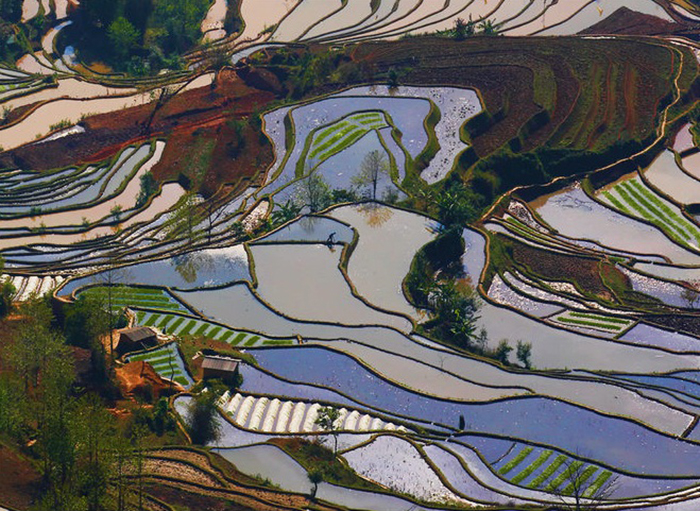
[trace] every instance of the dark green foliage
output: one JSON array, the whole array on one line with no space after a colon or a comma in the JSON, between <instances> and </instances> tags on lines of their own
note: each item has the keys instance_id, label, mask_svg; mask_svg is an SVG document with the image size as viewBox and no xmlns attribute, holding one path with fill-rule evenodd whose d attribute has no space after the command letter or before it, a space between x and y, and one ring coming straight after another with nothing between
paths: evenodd
<instances>
[{"instance_id":1,"label":"dark green foliage","mask_svg":"<svg viewBox=\"0 0 700 511\"><path fill-rule=\"evenodd\" d=\"M22 8L23 0L0 0L0 21L10 23L17 23L20 21L22 13ZM5 43L3 42L0 46L1 46Z\"/></svg>"},{"instance_id":2,"label":"dark green foliage","mask_svg":"<svg viewBox=\"0 0 700 511\"><path fill-rule=\"evenodd\" d=\"M157 193L158 189L158 185L152 173L149 171L140 176L140 190L137 199L136 203L136 207L139 208L145 205L149 198Z\"/></svg>"},{"instance_id":3,"label":"dark green foliage","mask_svg":"<svg viewBox=\"0 0 700 511\"><path fill-rule=\"evenodd\" d=\"M509 365L509 354L513 351L513 347L509 345L508 341L505 339L501 340L494 353L494 358L500 362L504 365Z\"/></svg>"},{"instance_id":4,"label":"dark green foliage","mask_svg":"<svg viewBox=\"0 0 700 511\"><path fill-rule=\"evenodd\" d=\"M161 436L170 431L174 431L177 423L169 411L168 399L164 398L160 398L150 411L145 408L139 408L134 412L134 416L132 430L140 425L146 427L158 436Z\"/></svg>"},{"instance_id":5,"label":"dark green foliage","mask_svg":"<svg viewBox=\"0 0 700 511\"><path fill-rule=\"evenodd\" d=\"M516 356L519 361L523 364L525 368L530 369L531 367L531 360L532 344L528 342L525 342L518 340L516 346Z\"/></svg>"},{"instance_id":6,"label":"dark green foliage","mask_svg":"<svg viewBox=\"0 0 700 511\"><path fill-rule=\"evenodd\" d=\"M216 402L219 396L214 392L207 392L194 397L190 404L187 419L187 429L193 443L199 445L205 445L216 440L219 436L221 427L218 418L218 412L216 406Z\"/></svg>"},{"instance_id":7,"label":"dark green foliage","mask_svg":"<svg viewBox=\"0 0 700 511\"><path fill-rule=\"evenodd\" d=\"M80 3L74 26L69 30L77 41L78 50L85 60L103 60L119 70L126 70L135 74L152 74L164 67L180 67L180 55L196 45L201 35L200 26L210 4L209 0L86 0Z\"/></svg>"},{"instance_id":8,"label":"dark green foliage","mask_svg":"<svg viewBox=\"0 0 700 511\"><path fill-rule=\"evenodd\" d=\"M9 280L5 280L0 286L0 318L7 316L11 312L13 305L13 297L17 291L14 286Z\"/></svg>"}]
</instances>

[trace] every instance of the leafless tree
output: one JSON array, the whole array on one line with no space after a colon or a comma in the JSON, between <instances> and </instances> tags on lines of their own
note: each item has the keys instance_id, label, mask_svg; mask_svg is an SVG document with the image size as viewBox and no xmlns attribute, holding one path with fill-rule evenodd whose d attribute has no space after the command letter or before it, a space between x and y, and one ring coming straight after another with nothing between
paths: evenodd
<instances>
[{"instance_id":1,"label":"leafless tree","mask_svg":"<svg viewBox=\"0 0 700 511\"><path fill-rule=\"evenodd\" d=\"M596 470L596 467L569 457L564 463L564 469L560 477L564 477L562 483L555 488L551 486L546 490L556 495L559 501L555 509L562 511L596 511L609 501L618 486L618 477L605 470Z\"/></svg>"}]
</instances>

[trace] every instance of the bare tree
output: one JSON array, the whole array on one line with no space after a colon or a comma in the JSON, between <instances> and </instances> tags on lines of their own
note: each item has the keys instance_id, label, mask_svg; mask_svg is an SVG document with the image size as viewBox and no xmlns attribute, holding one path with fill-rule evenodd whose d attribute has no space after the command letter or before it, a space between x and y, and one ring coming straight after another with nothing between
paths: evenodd
<instances>
[{"instance_id":1,"label":"bare tree","mask_svg":"<svg viewBox=\"0 0 700 511\"><path fill-rule=\"evenodd\" d=\"M599 470L595 465L588 465L581 461L569 457L564 464L564 470L558 478L561 483L555 488L550 485L546 490L557 496L559 502L555 508L563 511L594 511L599 509L608 502L618 486L618 477L606 470Z\"/></svg>"},{"instance_id":2,"label":"bare tree","mask_svg":"<svg viewBox=\"0 0 700 511\"><path fill-rule=\"evenodd\" d=\"M369 187L371 192L370 196L373 201L377 199L377 189L379 182L384 175L388 175L389 169L389 162L385 154L377 150L373 150L365 156L361 164L360 171L353 179L354 184L361 187Z\"/></svg>"},{"instance_id":3,"label":"bare tree","mask_svg":"<svg viewBox=\"0 0 700 511\"><path fill-rule=\"evenodd\" d=\"M295 185L297 193L303 203L310 208L311 212L316 212L325 208L330 204L330 189L323 177L315 173L304 178Z\"/></svg>"},{"instance_id":4,"label":"bare tree","mask_svg":"<svg viewBox=\"0 0 700 511\"><path fill-rule=\"evenodd\" d=\"M107 312L106 319L107 325L109 332L109 344L110 366L113 360L113 352L114 342L113 331L115 327L114 306L114 292L116 287L120 284L124 284L128 278L129 274L128 270L122 267L118 267L113 264L109 264L106 269L94 275L93 280L101 286L106 287L106 301L105 308Z\"/></svg>"}]
</instances>

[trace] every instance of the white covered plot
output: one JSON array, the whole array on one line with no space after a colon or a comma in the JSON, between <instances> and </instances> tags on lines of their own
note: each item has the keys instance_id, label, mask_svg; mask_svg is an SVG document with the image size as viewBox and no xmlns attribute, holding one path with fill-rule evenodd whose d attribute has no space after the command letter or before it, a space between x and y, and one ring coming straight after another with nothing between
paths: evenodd
<instances>
[{"instance_id":1,"label":"white covered plot","mask_svg":"<svg viewBox=\"0 0 700 511\"><path fill-rule=\"evenodd\" d=\"M340 253L335 249L330 249L325 245L310 245L287 244L283 245L254 245L250 247L259 284L257 290L258 294L274 309L289 317L302 320L335 323L341 323L345 325L388 325L407 332L411 329L410 322L401 317L377 311L366 305L359 299L352 295L351 290L338 267Z\"/></svg>"},{"instance_id":2,"label":"white covered plot","mask_svg":"<svg viewBox=\"0 0 700 511\"><path fill-rule=\"evenodd\" d=\"M418 313L407 301L403 294L402 283L410 268L411 261L419 249L435 237L437 225L434 221L422 216L386 206L368 204L363 206L344 206L331 211L330 216L349 224L358 232L359 238L357 245L350 258L347 269L350 279L360 295L376 306L386 310L401 312L417 319Z\"/></svg>"},{"instance_id":3,"label":"white covered plot","mask_svg":"<svg viewBox=\"0 0 700 511\"><path fill-rule=\"evenodd\" d=\"M322 405L318 403L311 403L300 401L282 401L276 398L245 396L237 393L232 396L227 395L218 403L223 413L238 426L242 428L269 433L304 433L323 432L316 422ZM405 428L369 415L355 411L349 412L343 408L340 412L340 418L335 422L339 430L354 433L364 433L372 431L405 431Z\"/></svg>"},{"instance_id":4,"label":"white covered plot","mask_svg":"<svg viewBox=\"0 0 700 511\"><path fill-rule=\"evenodd\" d=\"M470 506L474 503L458 496L448 489L412 444L405 440L389 435L381 435L369 444L344 453L344 457L352 469L362 476L367 478L398 492L408 494L418 499L435 503L447 503Z\"/></svg>"}]
</instances>

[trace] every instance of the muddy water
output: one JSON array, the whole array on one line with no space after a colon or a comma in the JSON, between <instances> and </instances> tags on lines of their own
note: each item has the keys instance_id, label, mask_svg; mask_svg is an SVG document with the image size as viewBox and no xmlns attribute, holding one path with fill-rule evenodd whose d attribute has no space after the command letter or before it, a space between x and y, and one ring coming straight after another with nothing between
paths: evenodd
<instances>
[{"instance_id":1,"label":"muddy water","mask_svg":"<svg viewBox=\"0 0 700 511\"><path fill-rule=\"evenodd\" d=\"M41 235L17 238L0 239L0 249L37 244L70 244L102 236L114 234L114 228L107 226L92 228L85 233L77 234L57 234ZM161 194L153 199L149 207L120 224L120 228L127 228L137 223L151 220L156 216L172 208L185 193L180 184L164 184ZM75 221L78 225L83 215L81 211L77 211Z\"/></svg>"},{"instance_id":2,"label":"muddy water","mask_svg":"<svg viewBox=\"0 0 700 511\"><path fill-rule=\"evenodd\" d=\"M40 4L38 0L24 0L22 7L22 14L21 21L25 22L35 17L38 13Z\"/></svg>"},{"instance_id":3,"label":"muddy water","mask_svg":"<svg viewBox=\"0 0 700 511\"><path fill-rule=\"evenodd\" d=\"M359 241L349 260L347 271L359 294L373 304L384 309L404 313L416 318L419 314L407 301L403 294L402 282L408 272L415 253L424 245L434 238L437 223L419 215L383 206L346 206L333 210L330 216L349 224L358 231Z\"/></svg>"},{"instance_id":4,"label":"muddy water","mask_svg":"<svg viewBox=\"0 0 700 511\"><path fill-rule=\"evenodd\" d=\"M83 115L106 113L144 104L150 101L150 97L148 93L125 97L93 99L84 101L71 99L59 100L41 106L20 123L0 131L0 139L5 150L12 149L37 139L37 135L43 136L50 130L50 126L64 119L70 123L77 123Z\"/></svg>"},{"instance_id":5,"label":"muddy water","mask_svg":"<svg viewBox=\"0 0 700 511\"><path fill-rule=\"evenodd\" d=\"M403 318L374 310L352 295L349 287L338 267L340 252L337 248L331 250L325 245L293 245L256 245L251 248L259 284L257 290L261 297L277 310L283 311L290 317L308 321L339 322L349 325L371 324L392 326L404 331L410 331L411 327L410 322Z\"/></svg>"},{"instance_id":6,"label":"muddy water","mask_svg":"<svg viewBox=\"0 0 700 511\"><path fill-rule=\"evenodd\" d=\"M127 95L136 93L136 89L130 88L122 88L106 87L102 85L87 82L73 78L69 78L59 81L58 87L47 89L6 102L4 106L14 109L27 105L35 103L53 100L60 98L73 99L89 99L108 96L119 95Z\"/></svg>"},{"instance_id":7,"label":"muddy water","mask_svg":"<svg viewBox=\"0 0 700 511\"><path fill-rule=\"evenodd\" d=\"M204 39L207 41L220 39L225 36L226 33L223 29L224 21L227 10L227 0L215 0L214 2L208 11L206 16L201 25L201 31L205 34Z\"/></svg>"},{"instance_id":8,"label":"muddy water","mask_svg":"<svg viewBox=\"0 0 700 511\"><path fill-rule=\"evenodd\" d=\"M491 16L500 4L507 4L509 0L502 2L499 0L488 2L470 1L462 0L458 2L450 2L448 9L438 12L416 24L415 27L411 27L410 33L422 33L453 29L455 21L458 17L464 19L470 19L477 21ZM516 0L517 3L523 0Z\"/></svg>"},{"instance_id":9,"label":"muddy water","mask_svg":"<svg viewBox=\"0 0 700 511\"><path fill-rule=\"evenodd\" d=\"M417 23L422 19L437 13L441 12L446 3L441 0L424 0L416 9L416 1L412 6L410 2L401 2L402 4L406 3L409 10L405 13L403 19L395 18L395 21L383 28L379 28L367 34L368 35L377 36L385 34L391 34L396 32L405 31L412 25ZM366 38L366 35L361 36Z\"/></svg>"},{"instance_id":10,"label":"muddy water","mask_svg":"<svg viewBox=\"0 0 700 511\"><path fill-rule=\"evenodd\" d=\"M668 21L672 21L672 19L661 6L652 0L598 0L589 4L571 19L555 27L550 28L541 33L544 35L572 35L584 30L606 18L620 8L625 7L631 10L641 13L655 16ZM549 26L553 23L548 19L549 12L545 17Z\"/></svg>"},{"instance_id":11,"label":"muddy water","mask_svg":"<svg viewBox=\"0 0 700 511\"><path fill-rule=\"evenodd\" d=\"M53 45L56 37L59 31L72 23L71 21L67 21L55 27L50 29L47 33L42 40L42 48L46 54L52 54L54 51Z\"/></svg>"},{"instance_id":12,"label":"muddy water","mask_svg":"<svg viewBox=\"0 0 700 511\"><path fill-rule=\"evenodd\" d=\"M64 120L72 123L76 123L81 120L82 116L107 113L145 104L151 100L149 92L122 97L106 98L98 98L85 100L73 99L60 99L41 106L21 122L0 131L0 140L5 150L12 149L32 141L44 135L50 130L50 126ZM212 83L214 73L208 73L197 78L185 87L185 91L207 86Z\"/></svg>"},{"instance_id":13,"label":"muddy water","mask_svg":"<svg viewBox=\"0 0 700 511\"><path fill-rule=\"evenodd\" d=\"M344 8L332 16L322 21L311 29L302 39L309 39L326 35L344 28L353 26L358 24L365 20L371 13L371 5L369 0L348 0Z\"/></svg>"},{"instance_id":14,"label":"muddy water","mask_svg":"<svg viewBox=\"0 0 700 511\"><path fill-rule=\"evenodd\" d=\"M693 137L691 131L690 132L691 124L689 123L684 125L678 133L674 141L673 150L679 153L691 148L694 147Z\"/></svg>"},{"instance_id":15,"label":"muddy water","mask_svg":"<svg viewBox=\"0 0 700 511\"><path fill-rule=\"evenodd\" d=\"M27 227L39 227L42 223L47 227L54 227L74 225L80 225L83 218L87 218L91 223L96 222L111 215L111 209L119 204L124 211L135 207L136 200L140 192L140 177L152 168L160 160L166 143L158 141L156 145L156 149L153 155L138 171L119 195L109 200L88 208L49 214L35 217L30 221L26 218L20 218L12 220L7 220L0 222L0 227L7 229Z\"/></svg>"},{"instance_id":16,"label":"muddy water","mask_svg":"<svg viewBox=\"0 0 700 511\"><path fill-rule=\"evenodd\" d=\"M511 22L508 26L513 27L521 23L526 22L521 26L510 29L506 28L508 36L519 36L528 35L566 20L575 14L586 5L594 0L566 0L568 1L554 3L548 2L547 5L551 5L543 15L541 7L539 10L528 9L526 16L519 17ZM540 5L540 2L536 2Z\"/></svg>"},{"instance_id":17,"label":"muddy water","mask_svg":"<svg viewBox=\"0 0 700 511\"><path fill-rule=\"evenodd\" d=\"M342 4L340 0L304 0L282 21L272 36L271 40L282 42L288 42L293 41L300 37L306 30L323 18L331 14L340 8Z\"/></svg>"},{"instance_id":18,"label":"muddy water","mask_svg":"<svg viewBox=\"0 0 700 511\"><path fill-rule=\"evenodd\" d=\"M648 181L679 204L700 203L700 181L689 176L682 171L678 166L675 159L675 153L667 149L643 172Z\"/></svg>"},{"instance_id":19,"label":"muddy water","mask_svg":"<svg viewBox=\"0 0 700 511\"><path fill-rule=\"evenodd\" d=\"M279 22L298 2L298 0L269 0L262 2L259 0L242 0L241 7L241 14L246 26L239 40L245 40L257 38L261 31Z\"/></svg>"}]
</instances>

